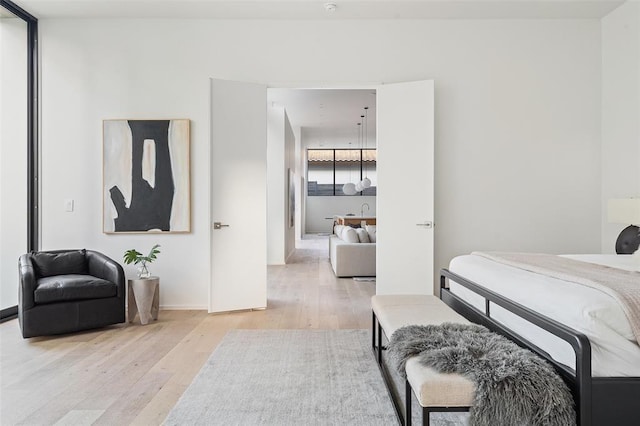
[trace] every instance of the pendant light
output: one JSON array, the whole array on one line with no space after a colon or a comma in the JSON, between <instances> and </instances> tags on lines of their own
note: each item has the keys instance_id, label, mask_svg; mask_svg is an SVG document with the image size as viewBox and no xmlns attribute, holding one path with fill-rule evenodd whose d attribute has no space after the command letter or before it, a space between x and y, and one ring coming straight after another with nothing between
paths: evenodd
<instances>
[{"instance_id":1,"label":"pendant light","mask_svg":"<svg viewBox=\"0 0 640 426\"><path fill-rule=\"evenodd\" d=\"M356 185L353 183L349 182L349 183L344 184L343 189L343 193L346 195L354 195L358 192L356 189Z\"/></svg>"},{"instance_id":2,"label":"pendant light","mask_svg":"<svg viewBox=\"0 0 640 426\"><path fill-rule=\"evenodd\" d=\"M364 140L365 150L367 149L368 133L367 135L368 129L368 107L365 107L365 131L365 135ZM371 185L371 181L368 177L367 169L366 167L366 163L364 163L364 158L363 161L363 165L365 165L364 169L365 171L365 176L363 180L362 181L362 185L363 189L369 188Z\"/></svg>"},{"instance_id":3,"label":"pendant light","mask_svg":"<svg viewBox=\"0 0 640 426\"><path fill-rule=\"evenodd\" d=\"M361 115L360 117L362 122L358 123L360 127L358 148L361 155L362 154L362 148L363 144L364 136L364 126L361 124L364 124L364 120L365 116ZM363 182L361 179L356 185L356 192L360 192L364 190ZM360 162L362 165L362 155L361 156L360 154ZM362 177L361 174L360 172L360 177Z\"/></svg>"},{"instance_id":4,"label":"pendant light","mask_svg":"<svg viewBox=\"0 0 640 426\"><path fill-rule=\"evenodd\" d=\"M344 184L342 190L345 195L355 195L362 189L358 190L357 185L353 183L349 182L349 183ZM347 158L347 161L349 165L350 181L351 177L351 167L350 160L351 159ZM358 126L362 125L358 122ZM358 132L358 137L359 139L360 135Z\"/></svg>"}]
</instances>

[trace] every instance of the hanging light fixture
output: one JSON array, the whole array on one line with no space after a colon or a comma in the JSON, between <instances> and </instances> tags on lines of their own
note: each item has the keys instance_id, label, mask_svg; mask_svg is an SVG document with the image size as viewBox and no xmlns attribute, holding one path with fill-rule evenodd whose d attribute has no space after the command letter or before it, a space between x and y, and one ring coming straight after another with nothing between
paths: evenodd
<instances>
[{"instance_id":1,"label":"hanging light fixture","mask_svg":"<svg viewBox=\"0 0 640 426\"><path fill-rule=\"evenodd\" d=\"M364 135L363 137L363 132L364 126L361 125L364 124L364 120L365 116L361 114L360 119L361 117L361 122L357 124L361 127L359 127L359 134L358 149L360 153L360 164L362 161L362 146ZM361 179L356 185L356 192L360 192L364 190L363 182ZM360 176L361 178L361 174L360 172Z\"/></svg>"},{"instance_id":2,"label":"hanging light fixture","mask_svg":"<svg viewBox=\"0 0 640 426\"><path fill-rule=\"evenodd\" d=\"M365 131L364 141L365 151L367 148L368 136L367 131L368 133L368 107L365 107L365 121L364 119L365 126L364 133ZM367 169L366 164L364 168L365 172L365 176L363 180L362 181L362 185L363 189L369 188L371 185L371 181L368 177ZM364 158L363 160L363 165L367 163L364 163Z\"/></svg>"},{"instance_id":3,"label":"hanging light fixture","mask_svg":"<svg viewBox=\"0 0 640 426\"><path fill-rule=\"evenodd\" d=\"M356 192L362 191L357 189L357 185L353 183L349 182L349 183L344 184L342 189L344 194L347 195L354 195L358 193ZM349 166L350 181L351 177L351 168L350 159L351 158L347 157L347 161ZM360 130L358 133L358 144L359 142L360 134ZM357 123L359 127L360 125L361 127L361 123ZM360 184L359 182L358 185Z\"/></svg>"},{"instance_id":4,"label":"hanging light fixture","mask_svg":"<svg viewBox=\"0 0 640 426\"><path fill-rule=\"evenodd\" d=\"M356 189L356 185L353 183L350 182L343 185L343 193L346 195L354 195L358 192Z\"/></svg>"}]
</instances>

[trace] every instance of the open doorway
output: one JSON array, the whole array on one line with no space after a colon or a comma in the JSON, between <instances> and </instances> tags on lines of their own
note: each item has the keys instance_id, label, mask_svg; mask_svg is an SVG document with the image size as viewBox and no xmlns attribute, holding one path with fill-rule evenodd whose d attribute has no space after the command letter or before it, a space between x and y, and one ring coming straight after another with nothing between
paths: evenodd
<instances>
[{"instance_id":1,"label":"open doorway","mask_svg":"<svg viewBox=\"0 0 640 426\"><path fill-rule=\"evenodd\" d=\"M268 217L267 200L267 185L262 184L269 168L275 167L267 158L267 87L263 84L223 80L211 78L211 156L210 213L212 221L211 250L210 312L265 308L267 304L266 282ZM375 209L377 224L375 272L376 278L376 294L433 294L433 277L434 137L434 81L425 80L381 85L376 87L376 154L379 161L376 170L379 185L376 196ZM306 227L309 197L302 197L302 191L308 191L308 182L302 180L305 165L293 162L294 179L300 178L300 222L300 240ZM286 194L288 171L283 161L281 166L280 193ZM287 224L286 203L282 197L282 213L278 219L278 223ZM354 259L346 265L359 265L362 261ZM298 163L302 161L303 156L294 156ZM294 219L293 235L295 241L296 231ZM304 150L301 142L298 151Z\"/></svg>"},{"instance_id":2,"label":"open doorway","mask_svg":"<svg viewBox=\"0 0 640 426\"><path fill-rule=\"evenodd\" d=\"M268 150L269 154L268 179L268 223L269 233L268 256L270 264L277 264L304 261L315 256L329 258L329 237L334 231L334 225L338 217L353 217L352 224L359 217L375 218L377 182L376 165L376 89L281 89L268 89ZM367 181L367 187L344 193L344 186L351 183L353 187Z\"/></svg>"}]
</instances>

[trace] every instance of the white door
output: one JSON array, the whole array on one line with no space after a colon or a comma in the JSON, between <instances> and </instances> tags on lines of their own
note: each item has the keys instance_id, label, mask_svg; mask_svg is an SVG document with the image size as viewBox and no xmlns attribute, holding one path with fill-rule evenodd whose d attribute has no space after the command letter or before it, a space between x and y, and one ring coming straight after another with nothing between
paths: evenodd
<instances>
[{"instance_id":1,"label":"white door","mask_svg":"<svg viewBox=\"0 0 640 426\"><path fill-rule=\"evenodd\" d=\"M266 175L266 133L267 125L266 110L267 102L265 85L211 79L211 225L211 279L209 312L221 312L266 307L267 263L266 200L267 196ZM219 229L214 229L216 222L220 224Z\"/></svg>"},{"instance_id":2,"label":"white door","mask_svg":"<svg viewBox=\"0 0 640 426\"><path fill-rule=\"evenodd\" d=\"M434 81L413 82L383 85L377 89L377 257L377 269L376 294L433 294L434 266L434 232L433 228L434 212Z\"/></svg>"}]
</instances>

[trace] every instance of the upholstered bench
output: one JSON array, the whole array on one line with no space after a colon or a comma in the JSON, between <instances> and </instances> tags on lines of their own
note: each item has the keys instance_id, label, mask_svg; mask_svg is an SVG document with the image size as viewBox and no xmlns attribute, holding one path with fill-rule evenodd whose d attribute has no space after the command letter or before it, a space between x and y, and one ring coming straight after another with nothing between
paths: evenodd
<instances>
[{"instance_id":1,"label":"upholstered bench","mask_svg":"<svg viewBox=\"0 0 640 426\"><path fill-rule=\"evenodd\" d=\"M380 367L391 395L399 394L392 389L393 383L386 373L382 355L383 348L383 336L387 339L399 328L409 325L435 325L447 322L468 324L468 321L435 296L415 295L377 295L372 297L372 344ZM473 402L475 387L470 380L459 374L444 374L422 364L415 357L408 360L406 370L404 416L397 407L400 416L405 425L411 425L411 402L413 393L422 408L422 425L429 425L429 416L430 412L455 411L468 411Z\"/></svg>"}]
</instances>

